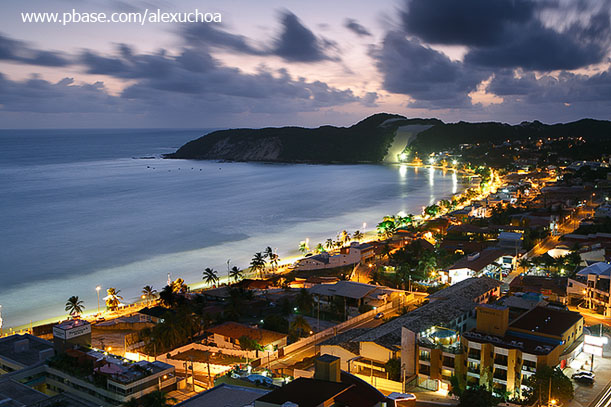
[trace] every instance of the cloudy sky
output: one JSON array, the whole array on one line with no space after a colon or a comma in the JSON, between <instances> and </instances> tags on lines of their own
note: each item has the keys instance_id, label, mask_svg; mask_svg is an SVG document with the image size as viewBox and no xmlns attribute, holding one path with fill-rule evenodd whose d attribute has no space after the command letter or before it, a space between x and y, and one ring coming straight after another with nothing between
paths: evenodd
<instances>
[{"instance_id":1,"label":"cloudy sky","mask_svg":"<svg viewBox=\"0 0 611 407\"><path fill-rule=\"evenodd\" d=\"M549 123L572 121L585 117L611 120L611 0L333 0L329 1L263 0L3 0L0 6L0 128L139 127L233 127L238 126L350 124L380 110L415 117L437 117L447 121L501 121L513 123L534 119ZM142 12L146 9L173 12L207 11L222 14L222 23L108 24L22 23L21 12L69 12L74 8L80 12Z\"/></svg>"}]
</instances>

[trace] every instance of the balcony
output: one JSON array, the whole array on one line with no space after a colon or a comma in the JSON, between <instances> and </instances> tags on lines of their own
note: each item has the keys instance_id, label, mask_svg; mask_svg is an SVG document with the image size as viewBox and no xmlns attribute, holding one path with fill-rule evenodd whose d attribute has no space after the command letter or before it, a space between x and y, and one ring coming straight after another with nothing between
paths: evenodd
<instances>
[{"instance_id":1,"label":"balcony","mask_svg":"<svg viewBox=\"0 0 611 407\"><path fill-rule=\"evenodd\" d=\"M455 354L462 354L462 349L459 338L459 335L457 331L448 328L440 327L432 327L427 330L419 334L418 341L420 346L432 349L440 349L444 352Z\"/></svg>"}]
</instances>

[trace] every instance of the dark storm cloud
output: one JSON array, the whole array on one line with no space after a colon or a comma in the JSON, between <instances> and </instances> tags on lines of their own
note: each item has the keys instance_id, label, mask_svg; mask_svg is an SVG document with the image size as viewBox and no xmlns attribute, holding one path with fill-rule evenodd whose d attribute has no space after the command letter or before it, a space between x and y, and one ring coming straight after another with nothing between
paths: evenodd
<instances>
[{"instance_id":1,"label":"dark storm cloud","mask_svg":"<svg viewBox=\"0 0 611 407\"><path fill-rule=\"evenodd\" d=\"M465 57L466 63L490 67L509 68L519 67L530 70L547 71L563 69L575 69L604 61L608 51L608 38L611 33L609 27L609 15L607 11L601 16L595 17L596 22L594 26L585 27L575 24L565 32L560 33L550 28L544 27L540 21L534 20L526 24L507 27L504 31L504 39L502 43L493 47L485 47L473 48Z\"/></svg>"},{"instance_id":2,"label":"dark storm cloud","mask_svg":"<svg viewBox=\"0 0 611 407\"><path fill-rule=\"evenodd\" d=\"M504 25L514 23L521 23L529 21L533 18L534 4L528 0L469 0L465 1L447 0L412 0L406 2L406 9L401 14L404 27L407 33L418 37L427 43L461 45L486 45L497 44L503 40L502 33Z\"/></svg>"},{"instance_id":3,"label":"dark storm cloud","mask_svg":"<svg viewBox=\"0 0 611 407\"><path fill-rule=\"evenodd\" d=\"M385 89L393 93L406 94L417 100L411 106L434 108L457 107L468 105L469 101L467 94L476 88L477 84L487 77L488 73L474 69L470 69L460 62L450 60L446 55L423 45L416 40L407 38L403 32L392 31L386 34L381 49L374 51L373 55L377 60L377 67L383 75L384 80L383 84Z\"/></svg>"},{"instance_id":4,"label":"dark storm cloud","mask_svg":"<svg viewBox=\"0 0 611 407\"><path fill-rule=\"evenodd\" d=\"M296 15L288 11L284 11L281 16L282 31L279 36L275 41L272 53L290 62L316 62L331 59L335 59L326 54L328 49L336 46L334 42L316 37L312 31L303 25Z\"/></svg>"},{"instance_id":5,"label":"dark storm cloud","mask_svg":"<svg viewBox=\"0 0 611 407\"><path fill-rule=\"evenodd\" d=\"M544 10L562 12L557 3L548 1L518 0L475 0L465 1L443 0L412 0L406 2L406 8L401 14L404 30L409 34L415 36L428 43L450 45L463 45L469 47L469 51L465 57L465 63L489 67L520 67L525 69L546 70L574 69L603 61L609 50L609 40L611 33L609 26L609 8L604 8L587 22L575 23L562 31L547 27L539 18L540 12Z\"/></svg>"},{"instance_id":6,"label":"dark storm cloud","mask_svg":"<svg viewBox=\"0 0 611 407\"><path fill-rule=\"evenodd\" d=\"M21 41L14 40L1 34L0 35L0 60L8 61L25 64L53 67L61 67L69 65L71 63L68 58L61 53L34 49L30 48L27 44Z\"/></svg>"},{"instance_id":7,"label":"dark storm cloud","mask_svg":"<svg viewBox=\"0 0 611 407\"><path fill-rule=\"evenodd\" d=\"M533 72L525 72L518 76L512 72L504 71L497 73L489 85L489 90L496 94L505 98L514 99L533 104L542 103L603 103L611 106L611 68L605 71L590 76L563 71L556 75L547 74L537 77Z\"/></svg>"},{"instance_id":8,"label":"dark storm cloud","mask_svg":"<svg viewBox=\"0 0 611 407\"><path fill-rule=\"evenodd\" d=\"M240 35L233 34L217 28L211 24L188 24L184 30L183 35L188 44L198 46L202 46L206 48L217 48L228 49L240 53L255 55L265 55L269 53L263 48L254 46L247 37Z\"/></svg>"},{"instance_id":9,"label":"dark storm cloud","mask_svg":"<svg viewBox=\"0 0 611 407\"><path fill-rule=\"evenodd\" d=\"M356 34L361 37L372 36L372 34L363 26L353 19L346 19L344 23L344 26Z\"/></svg>"}]
</instances>

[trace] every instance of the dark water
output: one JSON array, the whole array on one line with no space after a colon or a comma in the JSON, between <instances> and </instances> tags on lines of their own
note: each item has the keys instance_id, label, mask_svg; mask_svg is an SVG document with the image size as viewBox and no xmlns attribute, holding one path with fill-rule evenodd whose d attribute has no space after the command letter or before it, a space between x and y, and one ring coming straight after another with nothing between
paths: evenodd
<instances>
[{"instance_id":1,"label":"dark water","mask_svg":"<svg viewBox=\"0 0 611 407\"><path fill-rule=\"evenodd\" d=\"M314 244L334 236L343 229L354 231L366 222L369 231L383 215L400 211L418 213L421 207L457 191L459 185L455 174L426 169L415 170L392 165L290 165L147 159L140 158L169 152L207 131L137 130L47 130L43 131L0 131L0 226L0 302L6 327L61 315L67 298L74 294L85 300L86 310L94 311L97 307L95 286L119 288L127 301L137 297L142 287L149 284L160 290L169 274L193 282L201 280L202 268L212 267L226 274L226 261L245 269L255 252L270 246L277 249L281 258L296 254L299 242L307 237Z\"/></svg>"}]
</instances>

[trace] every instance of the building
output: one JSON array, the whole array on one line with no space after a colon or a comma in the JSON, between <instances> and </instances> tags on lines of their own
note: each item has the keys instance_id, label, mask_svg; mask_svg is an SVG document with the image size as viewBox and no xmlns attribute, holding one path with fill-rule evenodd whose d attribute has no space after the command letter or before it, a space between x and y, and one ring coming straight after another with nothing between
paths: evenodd
<instances>
[{"instance_id":1,"label":"building","mask_svg":"<svg viewBox=\"0 0 611 407\"><path fill-rule=\"evenodd\" d=\"M482 305L477 307L477 325L474 330L463 333L461 340L462 348L467 361L466 384L491 386L498 394L508 393L519 397L522 393L522 381L527 377L534 374L539 366L559 367L563 368L575 358L581 351L583 343L583 317L578 313L551 307L538 306L524 313L515 320L510 322L510 307L495 305Z\"/></svg>"},{"instance_id":2,"label":"building","mask_svg":"<svg viewBox=\"0 0 611 407\"><path fill-rule=\"evenodd\" d=\"M87 347L91 347L91 325L87 320L73 319L59 323L53 327L53 332L54 346L57 352L61 352L76 347L82 346Z\"/></svg>"},{"instance_id":3,"label":"building","mask_svg":"<svg viewBox=\"0 0 611 407\"><path fill-rule=\"evenodd\" d=\"M29 334L19 335L15 334L0 339L0 375L17 371L40 364L55 355L53 343Z\"/></svg>"},{"instance_id":4,"label":"building","mask_svg":"<svg viewBox=\"0 0 611 407\"><path fill-rule=\"evenodd\" d=\"M213 406L234 407L241 407L253 405L254 401L270 391L256 388L230 385L223 383L201 393L191 398L176 405L176 407L209 407Z\"/></svg>"},{"instance_id":5,"label":"building","mask_svg":"<svg viewBox=\"0 0 611 407\"><path fill-rule=\"evenodd\" d=\"M498 238L499 241L498 244L499 247L513 249L516 251L522 247L522 233L512 232L507 232L506 231L499 233Z\"/></svg>"},{"instance_id":6,"label":"building","mask_svg":"<svg viewBox=\"0 0 611 407\"><path fill-rule=\"evenodd\" d=\"M242 349L240 345L240 338L247 337L255 341L260 345L267 350L276 350L287 345L287 335L285 334L263 329L250 327L250 326L231 321L229 321L209 329L207 331L213 334L213 341L219 348L236 349Z\"/></svg>"},{"instance_id":7,"label":"building","mask_svg":"<svg viewBox=\"0 0 611 407\"><path fill-rule=\"evenodd\" d=\"M513 279L509 285L509 289L511 293L517 293L521 292L528 293L537 293L542 295L549 301L560 302L558 303L567 304L567 277L554 277L527 275L520 275Z\"/></svg>"},{"instance_id":8,"label":"building","mask_svg":"<svg viewBox=\"0 0 611 407\"><path fill-rule=\"evenodd\" d=\"M278 389L266 394L255 400L254 407L287 407L292 406L311 407L343 405L354 407L380 407L388 400L384 395L372 386L351 374L341 371L339 358L329 355L322 355L316 359L314 378L299 378Z\"/></svg>"},{"instance_id":9,"label":"building","mask_svg":"<svg viewBox=\"0 0 611 407\"><path fill-rule=\"evenodd\" d=\"M73 406L87 406L91 403L96 406L117 406L125 403L132 398L138 398L156 390L173 390L176 386L175 367L158 361L152 362L143 361L135 363L124 358L79 345L91 332L86 329L86 324L62 324L54 328L54 343L29 335L15 335L0 339L0 361L2 378L26 384L33 389L63 403L58 405ZM73 402L75 398L83 403ZM41 403L40 407L48 405Z\"/></svg>"},{"instance_id":10,"label":"building","mask_svg":"<svg viewBox=\"0 0 611 407\"><path fill-rule=\"evenodd\" d=\"M578 295L580 287L585 308L593 310L607 317L611 316L611 295L610 291L611 271L611 263L599 262L591 265L583 269L578 272L575 279L570 279L568 282L571 288L570 292Z\"/></svg>"},{"instance_id":11,"label":"building","mask_svg":"<svg viewBox=\"0 0 611 407\"><path fill-rule=\"evenodd\" d=\"M479 304L491 302L499 298L501 283L497 280L486 277L468 279L430 295L429 303L389 323L395 322L400 332L401 359L403 374L406 379L416 379L419 386L433 390L449 389L451 376L462 376L464 372L464 356L460 342L461 334L475 327L476 308Z\"/></svg>"},{"instance_id":12,"label":"building","mask_svg":"<svg viewBox=\"0 0 611 407\"><path fill-rule=\"evenodd\" d=\"M462 366L462 360L455 361L454 355L460 352L456 344L460 333L475 326L475 307L481 302L487 302L498 298L500 294L500 282L486 277L469 279L428 296L429 303L372 329L357 328L337 335L321 343L321 353L327 353L339 357L342 369L356 375L372 376L386 378L385 364L392 358L401 358L405 378L415 378L418 373L416 363L417 345L414 337L411 346L403 346L403 329L417 334L422 346L432 350L434 357L443 354L448 357L445 362L449 369L443 368L434 362L432 370L426 371L422 370L421 384L433 377L436 381L443 373L446 389L449 385L449 379L455 368L455 363Z\"/></svg>"},{"instance_id":13,"label":"building","mask_svg":"<svg viewBox=\"0 0 611 407\"><path fill-rule=\"evenodd\" d=\"M347 310L347 314L359 314L359 308L365 305L373 308L381 306L391 301L406 297L408 295L404 291L386 287L349 281L340 281L334 284L323 284L315 285L307 290L314 296L317 303L320 302L321 306L325 307L329 306L335 301L344 302Z\"/></svg>"},{"instance_id":14,"label":"building","mask_svg":"<svg viewBox=\"0 0 611 407\"><path fill-rule=\"evenodd\" d=\"M500 279L504 277L514 269L516 264L517 254L514 249L498 247L489 247L480 252L468 255L458 261L448 268L447 273L448 283L455 284L468 278L485 275L489 277Z\"/></svg>"},{"instance_id":15,"label":"building","mask_svg":"<svg viewBox=\"0 0 611 407\"><path fill-rule=\"evenodd\" d=\"M295 267L299 270L315 270L333 268L345 266L354 265L362 261L366 261L374 257L374 247L367 243L362 243L352 242L349 247L340 249L340 253L333 255L325 252L315 255L304 257L296 262Z\"/></svg>"}]
</instances>

